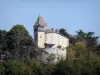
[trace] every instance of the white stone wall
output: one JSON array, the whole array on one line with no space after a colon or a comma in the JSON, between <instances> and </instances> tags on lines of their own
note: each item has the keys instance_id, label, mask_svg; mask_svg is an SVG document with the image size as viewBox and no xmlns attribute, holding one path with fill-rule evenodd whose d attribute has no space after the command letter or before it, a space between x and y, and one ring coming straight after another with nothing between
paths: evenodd
<instances>
[{"instance_id":1,"label":"white stone wall","mask_svg":"<svg viewBox=\"0 0 100 75\"><path fill-rule=\"evenodd\" d=\"M55 44L56 46L61 45L63 47L67 47L69 44L69 40L66 38L56 33L48 33L47 35L46 33L46 38L45 43L51 44Z\"/></svg>"},{"instance_id":2,"label":"white stone wall","mask_svg":"<svg viewBox=\"0 0 100 75\"><path fill-rule=\"evenodd\" d=\"M38 32L38 47L40 48L44 48L44 51L40 52L40 53L37 57L39 60L44 61L46 62L49 55L53 53L54 55L55 53L55 58L54 62L58 61L58 57L60 60L61 58L64 59L66 58L66 52L67 54L66 49L65 47L69 46L69 40L66 38L56 33L50 33L46 34L43 32ZM55 45L51 48L45 48L44 42L45 43L49 44L53 44ZM57 48L58 45L61 45L63 47L61 49Z\"/></svg>"},{"instance_id":3,"label":"white stone wall","mask_svg":"<svg viewBox=\"0 0 100 75\"><path fill-rule=\"evenodd\" d=\"M64 50L56 48L47 48L43 50L47 52L48 53L43 53L43 56L42 54L43 59L42 60L46 62L48 57L49 57L49 55L53 53L55 56L54 62L56 62L60 59L62 58L63 59L67 58L66 57L66 53L67 53L66 49ZM59 58L59 59L58 60L58 58Z\"/></svg>"},{"instance_id":4,"label":"white stone wall","mask_svg":"<svg viewBox=\"0 0 100 75\"><path fill-rule=\"evenodd\" d=\"M43 32L38 32L38 47L40 48L44 48L45 46L44 47L45 39L45 33Z\"/></svg>"},{"instance_id":5,"label":"white stone wall","mask_svg":"<svg viewBox=\"0 0 100 75\"><path fill-rule=\"evenodd\" d=\"M54 44L53 37L52 33L50 33L46 34L46 36L45 43L52 44Z\"/></svg>"}]
</instances>

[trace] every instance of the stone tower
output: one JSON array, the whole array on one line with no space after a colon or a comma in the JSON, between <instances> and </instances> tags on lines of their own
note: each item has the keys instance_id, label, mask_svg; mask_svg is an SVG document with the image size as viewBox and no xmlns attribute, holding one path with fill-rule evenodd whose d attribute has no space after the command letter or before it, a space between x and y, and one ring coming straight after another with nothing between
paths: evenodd
<instances>
[{"instance_id":1,"label":"stone tower","mask_svg":"<svg viewBox=\"0 0 100 75\"><path fill-rule=\"evenodd\" d=\"M45 36L45 29L47 26L47 25L44 20L42 16L39 15L34 25L34 40L37 46L41 48L44 48Z\"/></svg>"}]
</instances>

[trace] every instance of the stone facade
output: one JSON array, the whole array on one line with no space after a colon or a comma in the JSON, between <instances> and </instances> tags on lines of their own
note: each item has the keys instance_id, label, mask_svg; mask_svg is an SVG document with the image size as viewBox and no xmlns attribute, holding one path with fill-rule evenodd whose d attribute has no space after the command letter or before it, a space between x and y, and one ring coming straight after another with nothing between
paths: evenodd
<instances>
[{"instance_id":1,"label":"stone facade","mask_svg":"<svg viewBox=\"0 0 100 75\"><path fill-rule=\"evenodd\" d=\"M39 48L42 48L43 50L39 52L39 56L38 54L37 59L41 60L42 61L47 61L47 59L50 55L53 56L53 55L55 56L54 60L56 61L61 58L64 59L66 56L66 52L67 54L66 50L67 52L66 47L70 46L69 45L69 39L59 34L59 33L58 29L53 30L55 29L53 28L49 29L42 16L39 16L34 25L34 40ZM50 54L54 54L52 55ZM53 58L52 56L51 58Z\"/></svg>"}]
</instances>

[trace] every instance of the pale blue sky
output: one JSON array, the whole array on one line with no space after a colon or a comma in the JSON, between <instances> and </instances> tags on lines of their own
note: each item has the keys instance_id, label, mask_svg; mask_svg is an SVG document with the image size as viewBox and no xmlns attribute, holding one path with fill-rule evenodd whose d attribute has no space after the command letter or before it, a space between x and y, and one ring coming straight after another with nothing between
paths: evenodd
<instances>
[{"instance_id":1,"label":"pale blue sky","mask_svg":"<svg viewBox=\"0 0 100 75\"><path fill-rule=\"evenodd\" d=\"M23 24L32 36L33 36L33 27L34 23L37 18L39 14L42 15L45 20L50 28L63 28L67 29L68 32L72 34L75 34L75 30L76 31L80 29L81 29L87 32L87 31L91 31L95 32L96 35L100 36L100 4L100 0L0 0L0 29L4 29L8 30L12 28L13 25L18 24Z\"/></svg>"}]
</instances>

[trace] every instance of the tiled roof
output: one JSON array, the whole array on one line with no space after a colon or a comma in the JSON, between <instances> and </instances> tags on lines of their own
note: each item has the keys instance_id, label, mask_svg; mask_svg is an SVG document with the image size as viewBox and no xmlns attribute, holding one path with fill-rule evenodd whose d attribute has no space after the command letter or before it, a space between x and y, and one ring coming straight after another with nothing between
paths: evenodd
<instances>
[{"instance_id":1,"label":"tiled roof","mask_svg":"<svg viewBox=\"0 0 100 75\"><path fill-rule=\"evenodd\" d=\"M47 27L47 25L44 20L42 16L39 15L39 16L36 21L34 25L40 25L42 27Z\"/></svg>"}]
</instances>

